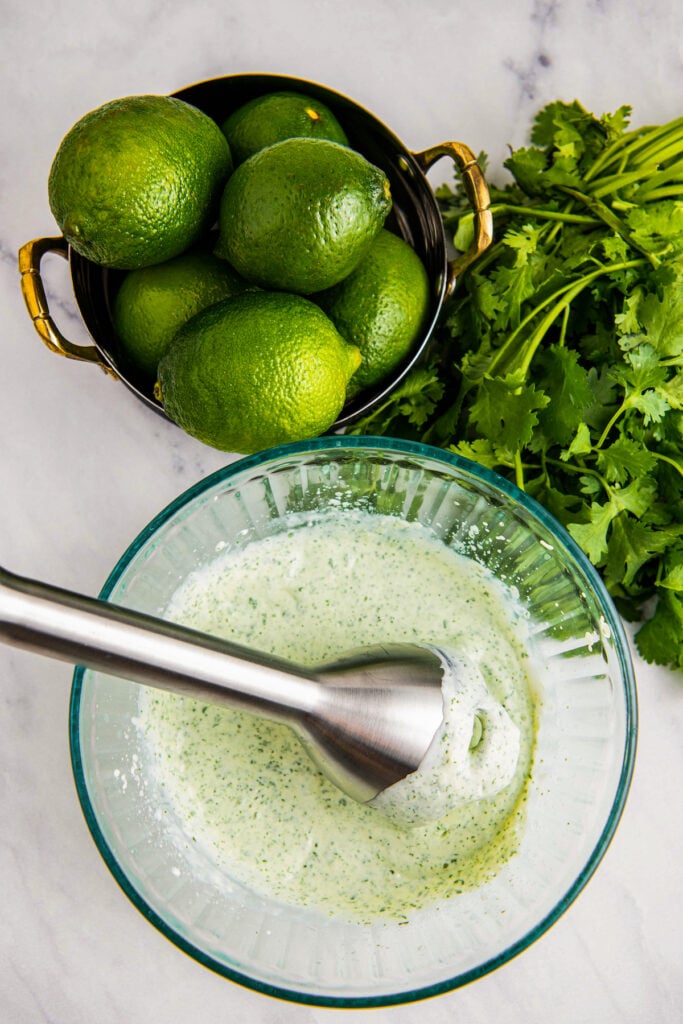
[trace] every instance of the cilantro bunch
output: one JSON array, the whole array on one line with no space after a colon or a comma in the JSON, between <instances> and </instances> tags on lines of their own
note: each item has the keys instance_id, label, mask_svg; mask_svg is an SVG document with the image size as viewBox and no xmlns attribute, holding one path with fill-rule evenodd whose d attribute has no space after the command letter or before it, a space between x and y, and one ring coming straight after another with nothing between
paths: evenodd
<instances>
[{"instance_id":1,"label":"cilantro bunch","mask_svg":"<svg viewBox=\"0 0 683 1024\"><path fill-rule=\"evenodd\" d=\"M644 659L683 668L683 222L683 117L664 125L628 130L630 107L596 118L577 103L555 102L542 109L534 120L530 147L513 150L505 165L513 179L503 187L490 187L496 241L462 276L438 327L430 361L415 371L389 399L355 428L358 433L391 433L442 446L510 477L563 523L601 574L623 617L642 622L635 639ZM461 187L439 189L441 213L458 249L466 250L473 233L473 216Z\"/></svg>"}]
</instances>

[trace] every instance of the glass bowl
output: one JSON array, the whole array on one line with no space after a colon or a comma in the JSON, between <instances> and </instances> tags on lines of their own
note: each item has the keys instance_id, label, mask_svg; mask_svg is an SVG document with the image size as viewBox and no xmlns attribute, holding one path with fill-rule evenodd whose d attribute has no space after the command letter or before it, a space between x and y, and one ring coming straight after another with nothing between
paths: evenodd
<instances>
[{"instance_id":1,"label":"glass bowl","mask_svg":"<svg viewBox=\"0 0 683 1024\"><path fill-rule=\"evenodd\" d=\"M164 796L150 784L149 754L143 732L137 728L140 688L79 667L74 674L70 719L72 762L78 794L92 835L115 879L143 915L178 947L219 974L270 995L310 1004L355 1007L406 1003L458 987L495 969L536 941L573 902L601 860L620 819L632 775L636 740L636 698L632 666L623 627L600 578L570 537L545 510L509 482L471 462L428 446L384 438L334 437L281 447L236 462L186 491L146 527L119 560L101 592L106 600L162 616L180 584L223 551L290 529L292 519L325 509L354 510L418 521L445 544L479 563L519 596L533 626L534 653L544 664L533 767L525 794L525 818L515 854L479 887L450 896L407 915L407 925L395 921L357 922L263 896L179 837L184 823L163 808Z\"/></svg>"}]
</instances>

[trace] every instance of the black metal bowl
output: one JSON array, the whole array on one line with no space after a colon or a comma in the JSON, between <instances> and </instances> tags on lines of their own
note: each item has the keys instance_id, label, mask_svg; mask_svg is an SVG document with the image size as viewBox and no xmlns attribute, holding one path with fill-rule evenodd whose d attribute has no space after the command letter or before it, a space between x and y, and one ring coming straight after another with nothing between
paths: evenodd
<instances>
[{"instance_id":1,"label":"black metal bowl","mask_svg":"<svg viewBox=\"0 0 683 1024\"><path fill-rule=\"evenodd\" d=\"M424 331L404 363L373 388L369 388L349 400L331 430L340 430L372 410L394 389L423 356L445 300L454 287L457 276L490 244L491 234L488 188L471 150L463 143L447 141L420 152L410 151L381 121L354 101L321 85L299 78L268 74L240 74L202 81L172 94L200 109L221 124L233 110L257 96L280 90L300 91L320 100L332 110L346 132L351 146L384 171L390 183L394 206L385 226L404 238L422 259L431 282L431 301ZM25 303L38 333L51 350L71 358L95 362L126 385L139 399L163 415L163 410L153 394L153 380L145 379L124 357L112 323L112 303L125 272L104 268L82 257L70 247L63 237L39 238L24 244L18 255ZM454 161L475 214L475 239L469 250L450 260L439 206L425 174L429 166L445 155ZM47 253L56 253L68 259L75 300L94 345L77 345L65 339L51 317L40 271L41 259Z\"/></svg>"}]
</instances>

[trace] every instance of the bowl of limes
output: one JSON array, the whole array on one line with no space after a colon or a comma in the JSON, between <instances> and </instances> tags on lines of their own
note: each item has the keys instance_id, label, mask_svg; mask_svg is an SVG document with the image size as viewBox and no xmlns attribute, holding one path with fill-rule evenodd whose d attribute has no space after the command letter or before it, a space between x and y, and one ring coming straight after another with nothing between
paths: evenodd
<instances>
[{"instance_id":1,"label":"bowl of limes","mask_svg":"<svg viewBox=\"0 0 683 1024\"><path fill-rule=\"evenodd\" d=\"M146 403L199 440L221 450L244 453L344 429L377 406L423 358L444 303L460 273L486 248L492 238L487 186L472 152L463 142L445 142L418 153L409 150L380 120L353 100L314 82L281 75L243 74L206 80L167 96L130 96L113 100L84 115L63 137L48 175L48 198L62 235L30 241L20 249L21 282L27 307L40 337L55 353L99 364ZM451 255L437 201L425 174L441 156L452 159L475 214L474 240L467 252ZM53 319L41 277L41 260L50 252L68 259L75 299L93 345L75 345L64 336Z\"/></svg>"}]
</instances>

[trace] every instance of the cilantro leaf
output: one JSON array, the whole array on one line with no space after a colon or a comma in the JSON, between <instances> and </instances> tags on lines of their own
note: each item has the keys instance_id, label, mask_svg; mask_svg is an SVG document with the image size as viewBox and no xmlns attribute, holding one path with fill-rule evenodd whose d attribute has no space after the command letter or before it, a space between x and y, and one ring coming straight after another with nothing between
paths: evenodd
<instances>
[{"instance_id":1,"label":"cilantro leaf","mask_svg":"<svg viewBox=\"0 0 683 1024\"><path fill-rule=\"evenodd\" d=\"M625 217L633 236L642 246L659 255L664 256L683 252L683 204L680 200L672 199L653 203L649 203L645 206L635 206L628 210Z\"/></svg>"},{"instance_id":2,"label":"cilantro leaf","mask_svg":"<svg viewBox=\"0 0 683 1024\"><path fill-rule=\"evenodd\" d=\"M660 595L653 615L638 631L635 636L636 645L645 661L666 665L671 664L679 668L683 668L683 600L673 593L665 592Z\"/></svg>"},{"instance_id":3,"label":"cilantro leaf","mask_svg":"<svg viewBox=\"0 0 683 1024\"><path fill-rule=\"evenodd\" d=\"M683 409L683 374L677 371L672 378L663 384L659 386L658 391L667 403L670 409L675 410L679 410Z\"/></svg>"},{"instance_id":4,"label":"cilantro leaf","mask_svg":"<svg viewBox=\"0 0 683 1024\"><path fill-rule=\"evenodd\" d=\"M597 465L607 480L614 483L623 484L629 477L635 479L642 475L646 475L652 472L657 462L656 457L646 448L626 435L621 435L615 442L597 453Z\"/></svg>"},{"instance_id":5,"label":"cilantro leaf","mask_svg":"<svg viewBox=\"0 0 683 1024\"><path fill-rule=\"evenodd\" d=\"M610 542L607 563L607 577L613 581L620 582L626 590L633 585L637 574L642 567L662 554L672 542L672 534L664 530L658 530L641 522L622 512L612 520Z\"/></svg>"},{"instance_id":6,"label":"cilantro leaf","mask_svg":"<svg viewBox=\"0 0 683 1024\"><path fill-rule=\"evenodd\" d=\"M545 154L539 149L533 147L528 149L522 148L515 150L509 158L504 162L504 166L513 174L517 183L521 189L529 195L542 194L543 189L541 184L547 163Z\"/></svg>"},{"instance_id":7,"label":"cilantro leaf","mask_svg":"<svg viewBox=\"0 0 683 1024\"><path fill-rule=\"evenodd\" d=\"M537 264L544 261L534 260L534 256L542 230L526 223L520 231L510 230L505 233L500 243L511 251L512 261L510 265L502 264L491 274L491 292L496 295L495 310L495 327L500 330L509 327L516 327L520 322L522 304L535 292ZM490 294L487 303L492 306Z\"/></svg>"},{"instance_id":8,"label":"cilantro leaf","mask_svg":"<svg viewBox=\"0 0 683 1024\"><path fill-rule=\"evenodd\" d=\"M495 469L501 466L510 464L510 455L494 447L490 440L483 438L478 438L471 442L463 441L449 446L448 450L463 457L467 458L490 469Z\"/></svg>"},{"instance_id":9,"label":"cilantro leaf","mask_svg":"<svg viewBox=\"0 0 683 1024\"><path fill-rule=\"evenodd\" d=\"M592 450L592 442L589 427L587 423L581 422L578 426L576 433L570 444L567 448L560 452L560 459L564 461L569 461L574 455L584 455L589 454Z\"/></svg>"},{"instance_id":10,"label":"cilantro leaf","mask_svg":"<svg viewBox=\"0 0 683 1024\"><path fill-rule=\"evenodd\" d=\"M587 372L579 362L578 351L555 345L551 346L539 355L537 365L544 392L548 399L548 404L538 415L539 427L546 439L563 446L567 444L583 422L585 413L592 403L593 396Z\"/></svg>"},{"instance_id":11,"label":"cilantro leaf","mask_svg":"<svg viewBox=\"0 0 683 1024\"><path fill-rule=\"evenodd\" d=\"M610 503L594 503L590 506L588 522L584 523L568 523L568 530L593 563L598 567L604 564L608 549L607 532L616 512Z\"/></svg>"},{"instance_id":12,"label":"cilantro leaf","mask_svg":"<svg viewBox=\"0 0 683 1024\"><path fill-rule=\"evenodd\" d=\"M638 518L644 515L652 503L657 491L655 480L642 476L633 480L626 486L614 488L611 493L611 503L617 511L626 510Z\"/></svg>"},{"instance_id":13,"label":"cilantro leaf","mask_svg":"<svg viewBox=\"0 0 683 1024\"><path fill-rule=\"evenodd\" d=\"M625 395L623 404L625 409L634 409L641 413L645 425L660 421L670 408L665 392L668 375L668 369L662 365L656 352L650 345L642 344L626 354L624 364L613 368L612 378L623 387Z\"/></svg>"},{"instance_id":14,"label":"cilantro leaf","mask_svg":"<svg viewBox=\"0 0 683 1024\"><path fill-rule=\"evenodd\" d=\"M481 383L476 400L472 404L470 417L472 422L485 437L495 444L515 450L529 445L538 421L538 411L546 406L549 401L548 396L531 384L520 387L518 378L514 375L509 375L504 378L485 378Z\"/></svg>"},{"instance_id":15,"label":"cilantro leaf","mask_svg":"<svg viewBox=\"0 0 683 1024\"><path fill-rule=\"evenodd\" d=\"M683 594L683 547L672 551L666 560L665 567L665 575L659 581L659 586L668 589L677 591ZM683 529L678 532L683 533Z\"/></svg>"},{"instance_id":16,"label":"cilantro leaf","mask_svg":"<svg viewBox=\"0 0 683 1024\"><path fill-rule=\"evenodd\" d=\"M401 429L399 425L403 419L412 427L422 428L433 414L444 392L444 385L435 369L427 367L416 369L409 374L384 403L380 404L368 417L353 426L349 432L353 434L364 433L371 433L379 435L390 433L413 436L413 431Z\"/></svg>"},{"instance_id":17,"label":"cilantro leaf","mask_svg":"<svg viewBox=\"0 0 683 1024\"><path fill-rule=\"evenodd\" d=\"M639 316L647 340L663 359L683 355L683 273L676 280L674 285L666 290L662 298L652 293L647 294L640 303Z\"/></svg>"}]
</instances>

